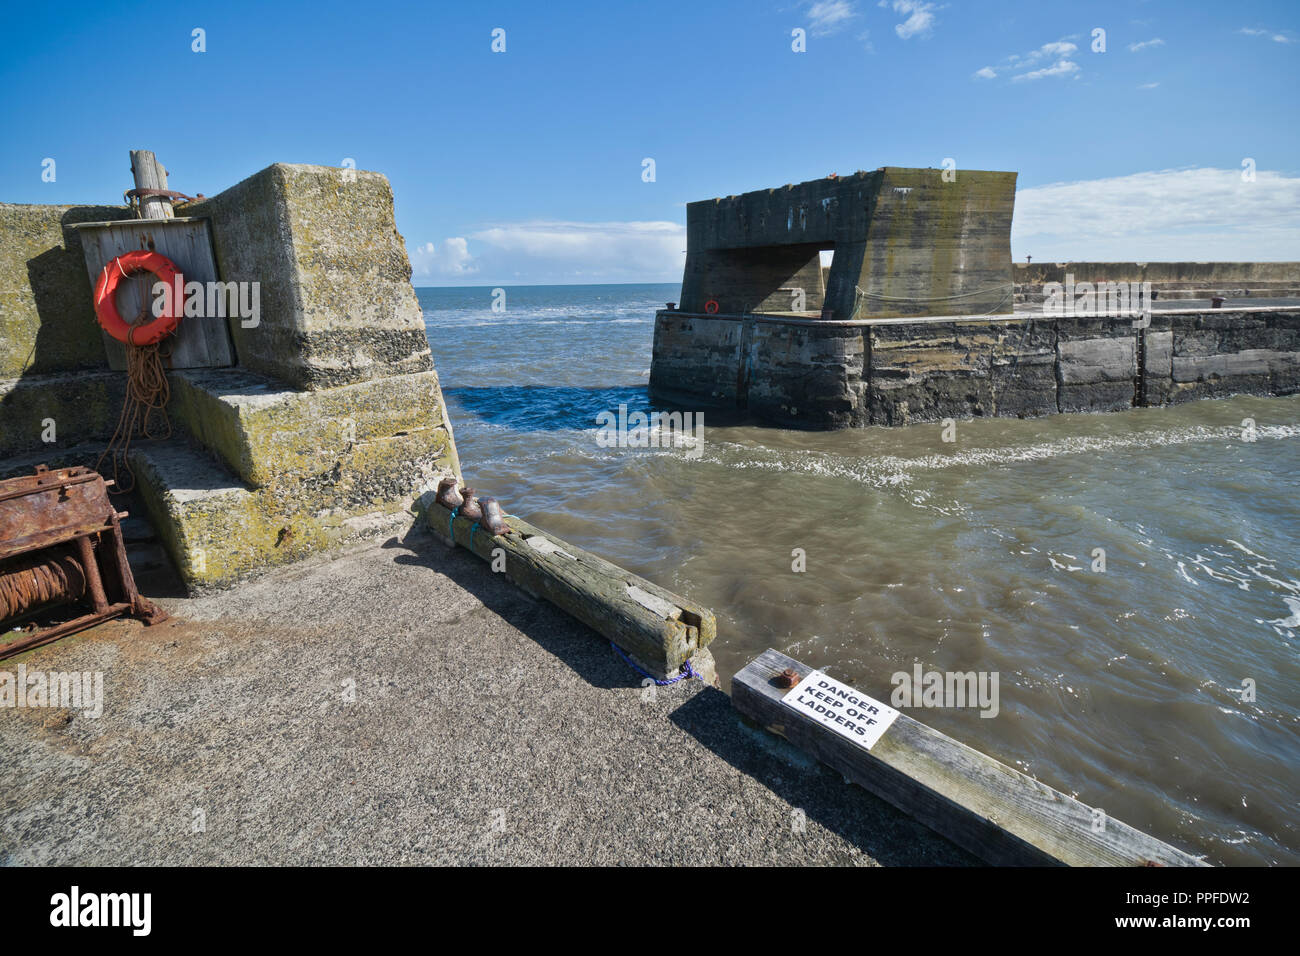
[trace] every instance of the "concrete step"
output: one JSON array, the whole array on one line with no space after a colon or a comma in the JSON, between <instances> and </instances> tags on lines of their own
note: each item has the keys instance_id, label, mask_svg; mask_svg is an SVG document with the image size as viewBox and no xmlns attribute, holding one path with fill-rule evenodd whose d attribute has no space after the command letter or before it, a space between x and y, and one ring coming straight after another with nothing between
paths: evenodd
<instances>
[{"instance_id":1,"label":"concrete step","mask_svg":"<svg viewBox=\"0 0 1300 956\"><path fill-rule=\"evenodd\" d=\"M428 372L377 379L354 385L309 391L292 390L281 383L237 369L194 369L172 374L173 417L200 444L211 449L235 475L254 488L290 482L327 483L330 475L344 474L357 484L376 483L397 471L410 478L432 473L431 462L446 452L447 440L440 409L436 372Z\"/></svg>"},{"instance_id":2,"label":"concrete step","mask_svg":"<svg viewBox=\"0 0 1300 956\"><path fill-rule=\"evenodd\" d=\"M340 501L338 507L319 507L289 490L277 487L255 488L243 481L212 455L179 439L133 446L129 458L137 480L138 492L161 542L191 591L228 586L253 570L282 565L319 551L365 539L394 533L410 526L413 517L398 502L360 498Z\"/></svg>"}]
</instances>

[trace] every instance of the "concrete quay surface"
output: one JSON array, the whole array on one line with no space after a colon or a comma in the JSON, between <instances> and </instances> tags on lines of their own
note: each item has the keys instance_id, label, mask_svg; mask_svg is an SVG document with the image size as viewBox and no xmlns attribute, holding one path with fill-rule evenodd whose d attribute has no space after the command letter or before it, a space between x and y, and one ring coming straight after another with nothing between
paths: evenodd
<instances>
[{"instance_id":1,"label":"concrete quay surface","mask_svg":"<svg viewBox=\"0 0 1300 956\"><path fill-rule=\"evenodd\" d=\"M691 680L649 691L603 639L548 604L531 599L462 550L452 550L422 530L281 569L231 589L196 598L157 598L174 618L150 629L130 620L110 623L0 663L0 670L103 671L103 716L46 708L0 709L0 865L415 864L970 865L974 858L777 738L742 724L724 693Z\"/></svg>"}]
</instances>

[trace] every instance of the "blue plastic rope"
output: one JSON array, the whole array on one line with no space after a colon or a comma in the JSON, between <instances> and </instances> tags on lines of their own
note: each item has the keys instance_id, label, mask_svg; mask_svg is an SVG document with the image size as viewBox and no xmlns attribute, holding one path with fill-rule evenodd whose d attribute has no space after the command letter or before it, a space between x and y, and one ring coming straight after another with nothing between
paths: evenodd
<instances>
[{"instance_id":1,"label":"blue plastic rope","mask_svg":"<svg viewBox=\"0 0 1300 956\"><path fill-rule=\"evenodd\" d=\"M469 549L473 553L474 543L474 539L475 533L479 527L479 522L475 521L471 527L471 537Z\"/></svg>"},{"instance_id":2,"label":"blue plastic rope","mask_svg":"<svg viewBox=\"0 0 1300 956\"><path fill-rule=\"evenodd\" d=\"M627 663L645 677L653 680L655 684L662 686L671 685L688 678L699 678L703 683L703 678L692 669L689 659L683 665L683 672L677 676L666 680L661 680L646 672L631 660L612 640L610 645L619 655Z\"/></svg>"},{"instance_id":3,"label":"blue plastic rope","mask_svg":"<svg viewBox=\"0 0 1300 956\"><path fill-rule=\"evenodd\" d=\"M449 518L449 536L453 544L455 543L454 530L454 521L459 511L459 506L451 510Z\"/></svg>"}]
</instances>

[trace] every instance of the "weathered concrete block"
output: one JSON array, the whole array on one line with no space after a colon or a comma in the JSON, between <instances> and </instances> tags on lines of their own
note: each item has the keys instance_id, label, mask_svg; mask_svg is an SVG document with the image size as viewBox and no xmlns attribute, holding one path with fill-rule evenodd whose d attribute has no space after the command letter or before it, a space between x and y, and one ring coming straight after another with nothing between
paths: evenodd
<instances>
[{"instance_id":1,"label":"weathered concrete block","mask_svg":"<svg viewBox=\"0 0 1300 956\"><path fill-rule=\"evenodd\" d=\"M86 442L108 442L120 416L125 384L122 374L107 372L81 372L46 375L28 375L22 378L0 381L0 457L17 456L47 449L52 456L57 450ZM44 441L49 427L46 422L52 423L55 442Z\"/></svg>"},{"instance_id":2,"label":"weathered concrete block","mask_svg":"<svg viewBox=\"0 0 1300 956\"><path fill-rule=\"evenodd\" d=\"M721 312L789 311L776 292L782 286L822 284L812 273L817 250L834 248L835 254L825 285L825 302L838 320L875 315L970 314L1011 311L1013 297L1009 238L1016 173L964 170L945 180L944 170L883 167L877 170L692 203L687 206L687 257L682 290L682 310L702 313L708 300L717 300Z\"/></svg>"},{"instance_id":3,"label":"weathered concrete block","mask_svg":"<svg viewBox=\"0 0 1300 956\"><path fill-rule=\"evenodd\" d=\"M983 347L962 347L958 345L958 324L954 322L919 322L870 325L870 364L869 419L872 424L895 425L952 418L978 417L993 414L993 399L988 360Z\"/></svg>"},{"instance_id":4,"label":"weathered concrete block","mask_svg":"<svg viewBox=\"0 0 1300 956\"><path fill-rule=\"evenodd\" d=\"M1208 397L1221 397L1233 394L1292 394L1300 383L1300 312L1267 312L1251 313L1214 311L1176 316L1173 320L1172 379L1171 401L1179 402Z\"/></svg>"},{"instance_id":5,"label":"weathered concrete block","mask_svg":"<svg viewBox=\"0 0 1300 956\"><path fill-rule=\"evenodd\" d=\"M1173 355L1173 330L1153 328L1141 330L1143 359L1141 403L1146 406L1158 406L1168 403L1171 399L1173 387L1172 359Z\"/></svg>"},{"instance_id":6,"label":"weathered concrete block","mask_svg":"<svg viewBox=\"0 0 1300 956\"><path fill-rule=\"evenodd\" d=\"M1132 326L1132 319L1106 316L1066 316L1057 318L1057 404L1060 412L1112 411L1133 407L1137 386L1137 333Z\"/></svg>"},{"instance_id":7,"label":"weathered concrete block","mask_svg":"<svg viewBox=\"0 0 1300 956\"><path fill-rule=\"evenodd\" d=\"M957 345L979 354L979 362L987 363L994 416L1025 418L1053 414L1057 411L1057 393L1055 341L1056 335L1053 321L1025 317L1016 321L972 322L958 324Z\"/></svg>"},{"instance_id":8,"label":"weathered concrete block","mask_svg":"<svg viewBox=\"0 0 1300 956\"><path fill-rule=\"evenodd\" d=\"M240 364L303 389L337 386L432 368L422 314L410 283L411 267L394 221L392 193L387 179L378 173L293 164L275 164L205 202L190 206L189 215L211 217L218 260L224 281L261 282L261 323L252 329L235 322L232 329Z\"/></svg>"},{"instance_id":9,"label":"weathered concrete block","mask_svg":"<svg viewBox=\"0 0 1300 956\"><path fill-rule=\"evenodd\" d=\"M837 241L827 292L827 304L840 319L885 316L1010 313L1013 307L1010 232L1015 193L1016 173L960 169L952 181L944 181L943 170L884 167L875 197L867 233L859 242Z\"/></svg>"},{"instance_id":10,"label":"weathered concrete block","mask_svg":"<svg viewBox=\"0 0 1300 956\"><path fill-rule=\"evenodd\" d=\"M736 319L719 319L664 310L657 313L649 388L652 395L661 400L682 403L734 408L741 403L738 392L742 367L741 352L744 324Z\"/></svg>"},{"instance_id":11,"label":"weathered concrete block","mask_svg":"<svg viewBox=\"0 0 1300 956\"><path fill-rule=\"evenodd\" d=\"M397 509L385 502L378 506L361 496L346 502L338 498L333 505L275 494L273 489L251 489L180 440L132 446L130 458L142 500L165 547L190 591L229 586L254 571L292 562L311 554L409 527L414 495L409 495Z\"/></svg>"},{"instance_id":12,"label":"weathered concrete block","mask_svg":"<svg viewBox=\"0 0 1300 956\"><path fill-rule=\"evenodd\" d=\"M349 386L305 392L292 391L275 382L249 373L221 370L191 370L173 375L173 402L178 422L196 439L219 455L229 468L254 487L321 479L325 476L375 479L384 474L391 475L399 497L409 489L415 463L440 464L443 475L457 470L444 416L441 393L435 372L390 377ZM368 454L381 444L397 457L388 460Z\"/></svg>"},{"instance_id":13,"label":"weathered concrete block","mask_svg":"<svg viewBox=\"0 0 1300 956\"><path fill-rule=\"evenodd\" d=\"M0 204L0 380L77 369L106 367L106 360L92 306L92 293L86 273L80 238L72 223L113 220L127 217L125 207Z\"/></svg>"},{"instance_id":14,"label":"weathered concrete block","mask_svg":"<svg viewBox=\"0 0 1300 956\"><path fill-rule=\"evenodd\" d=\"M747 373L746 408L761 418L790 427L823 429L865 424L868 414L865 382L866 348L861 328L826 326L809 323L797 325L750 320L753 324L752 359Z\"/></svg>"}]
</instances>

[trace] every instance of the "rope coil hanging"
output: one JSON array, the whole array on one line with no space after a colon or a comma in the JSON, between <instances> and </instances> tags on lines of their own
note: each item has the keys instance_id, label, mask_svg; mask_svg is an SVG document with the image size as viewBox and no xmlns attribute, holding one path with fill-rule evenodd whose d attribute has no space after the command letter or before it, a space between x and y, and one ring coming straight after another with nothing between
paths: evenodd
<instances>
[{"instance_id":1,"label":"rope coil hanging","mask_svg":"<svg viewBox=\"0 0 1300 956\"><path fill-rule=\"evenodd\" d=\"M132 438L137 436L152 440L169 438L173 432L166 408L171 396L163 359L170 356L170 345L164 349L162 343L136 345L130 334L125 345L127 370L126 392L118 422L109 444L96 462L95 471L102 471L101 466L107 457L111 462L114 483L111 489L114 494L128 493L135 487L135 475L128 458ZM133 330L145 322L150 310L151 298L145 272L136 277L142 305L131 326ZM155 416L162 420L157 433L154 429Z\"/></svg>"}]
</instances>

